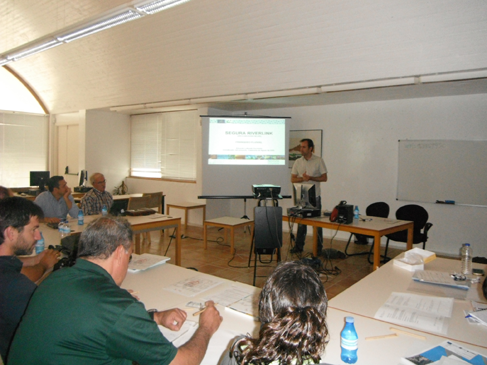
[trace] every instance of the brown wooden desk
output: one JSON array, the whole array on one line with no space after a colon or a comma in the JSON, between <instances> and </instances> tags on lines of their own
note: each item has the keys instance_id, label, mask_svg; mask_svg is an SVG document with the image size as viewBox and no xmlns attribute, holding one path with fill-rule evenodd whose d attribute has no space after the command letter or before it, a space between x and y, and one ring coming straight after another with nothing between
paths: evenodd
<instances>
[{"instance_id":1,"label":"brown wooden desk","mask_svg":"<svg viewBox=\"0 0 487 365\"><path fill-rule=\"evenodd\" d=\"M362 234L374 237L374 256L373 265L374 269L378 269L380 265L380 245L382 236L399 231L408 230L408 235L407 250L412 249L413 243L413 229L414 223L410 221L405 221L393 219L374 217L361 216L360 220L355 220L350 224L342 224L334 222L330 222L328 217L322 217L304 218L283 216L283 221L289 222L289 221L301 224L308 225L313 227L313 255L318 256L318 242L317 227L348 232L356 234Z\"/></svg>"},{"instance_id":2,"label":"brown wooden desk","mask_svg":"<svg viewBox=\"0 0 487 365\"><path fill-rule=\"evenodd\" d=\"M183 209L185 218L184 223L184 227L185 231L187 229L188 221L188 210L197 209L202 209L203 211L203 223L205 222L206 216L206 204L202 203L183 202L181 203L175 203L171 204L167 203L166 205L167 209L167 214L170 215L170 208L181 209Z\"/></svg>"},{"instance_id":3,"label":"brown wooden desk","mask_svg":"<svg viewBox=\"0 0 487 365\"><path fill-rule=\"evenodd\" d=\"M181 218L170 218L166 216L158 214L153 215L145 216L127 216L125 217L130 224L134 234L135 234L135 248L134 252L138 254L140 253L140 233L160 230L170 228L176 228L175 237L176 237L175 252L175 264L181 266ZM60 236L58 231L47 226L46 224L42 223L41 227L45 240L45 247L52 245L60 245ZM89 216L85 216L85 224L81 226L77 225L77 219L70 218L69 220L71 231L74 233L83 231L88 223L99 217L101 215L93 215Z\"/></svg>"}]
</instances>

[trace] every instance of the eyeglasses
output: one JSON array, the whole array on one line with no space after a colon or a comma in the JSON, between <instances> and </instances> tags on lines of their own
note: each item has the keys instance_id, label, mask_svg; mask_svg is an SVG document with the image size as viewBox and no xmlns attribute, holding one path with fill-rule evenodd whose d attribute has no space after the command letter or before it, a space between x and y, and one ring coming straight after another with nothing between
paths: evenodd
<instances>
[{"instance_id":1,"label":"eyeglasses","mask_svg":"<svg viewBox=\"0 0 487 365\"><path fill-rule=\"evenodd\" d=\"M102 184L106 183L106 180L102 180L104 181L94 182L94 184Z\"/></svg>"}]
</instances>

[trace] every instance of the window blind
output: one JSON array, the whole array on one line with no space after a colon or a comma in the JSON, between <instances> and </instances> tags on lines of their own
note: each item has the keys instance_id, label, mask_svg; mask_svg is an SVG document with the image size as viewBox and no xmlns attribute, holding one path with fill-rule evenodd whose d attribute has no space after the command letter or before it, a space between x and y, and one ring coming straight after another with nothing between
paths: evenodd
<instances>
[{"instance_id":1,"label":"window blind","mask_svg":"<svg viewBox=\"0 0 487 365\"><path fill-rule=\"evenodd\" d=\"M28 187L30 171L48 171L48 116L43 116L36 115L0 113L0 185L8 187Z\"/></svg>"},{"instance_id":2,"label":"window blind","mask_svg":"<svg viewBox=\"0 0 487 365\"><path fill-rule=\"evenodd\" d=\"M135 115L131 117L131 176L188 180L196 180L196 137L198 116L197 111L180 111L172 112L142 115Z\"/></svg>"}]
</instances>

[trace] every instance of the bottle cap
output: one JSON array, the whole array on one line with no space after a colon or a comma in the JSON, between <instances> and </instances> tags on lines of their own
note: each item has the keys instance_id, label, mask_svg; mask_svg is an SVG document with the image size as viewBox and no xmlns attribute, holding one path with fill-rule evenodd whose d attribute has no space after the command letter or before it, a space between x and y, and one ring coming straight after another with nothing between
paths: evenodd
<instances>
[{"instance_id":1,"label":"bottle cap","mask_svg":"<svg viewBox=\"0 0 487 365\"><path fill-rule=\"evenodd\" d=\"M470 244L468 243L464 243L464 246L470 246Z\"/></svg>"},{"instance_id":2,"label":"bottle cap","mask_svg":"<svg viewBox=\"0 0 487 365\"><path fill-rule=\"evenodd\" d=\"M346 318L346 323L354 323L354 317L348 316Z\"/></svg>"}]
</instances>

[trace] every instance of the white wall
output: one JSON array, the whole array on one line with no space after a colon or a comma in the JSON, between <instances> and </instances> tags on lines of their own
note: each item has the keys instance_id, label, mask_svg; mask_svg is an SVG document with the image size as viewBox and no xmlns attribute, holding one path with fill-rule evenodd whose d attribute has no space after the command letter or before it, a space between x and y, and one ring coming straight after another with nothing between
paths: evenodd
<instances>
[{"instance_id":1,"label":"white wall","mask_svg":"<svg viewBox=\"0 0 487 365\"><path fill-rule=\"evenodd\" d=\"M485 120L487 113L487 94L440 97L357 103L309 107L297 107L278 109L252 111L260 115L287 115L292 117L292 129L323 129L323 155L329 171L327 183L322 184L323 207L330 210L341 200L346 200L351 204L358 205L363 213L367 205L376 201L386 201L391 207L391 217L400 206L411 202L396 201L398 146L398 139L436 139L487 140L487 124ZM485 232L487 221L487 208L467 206L450 206L422 203L416 203L426 208L434 225L431 229L426 249L457 256L461 243L468 242L472 244L475 256L487 256L487 246ZM242 212L234 205L233 213L236 217ZM287 207L291 205L291 201L283 201L282 206ZM347 233L336 236L348 239ZM323 232L331 236L333 232Z\"/></svg>"},{"instance_id":2,"label":"white wall","mask_svg":"<svg viewBox=\"0 0 487 365\"><path fill-rule=\"evenodd\" d=\"M201 153L197 158L197 177L195 183L189 183L155 179L129 178L125 180L130 193L146 193L162 191L165 196L165 203L191 202L206 203L206 200L197 198L201 195L202 188L201 179ZM202 209L190 210L188 216L188 220L190 224L202 226ZM198 123L196 151L201 151L201 122ZM172 216L182 217L184 222L184 210L174 209L170 212ZM208 114L208 107L201 107L197 109L199 115L204 115ZM166 207L164 212L168 213ZM188 110L187 107L182 110Z\"/></svg>"},{"instance_id":3,"label":"white wall","mask_svg":"<svg viewBox=\"0 0 487 365\"><path fill-rule=\"evenodd\" d=\"M125 178L129 175L130 157L130 119L127 115L110 112L100 111L86 111L85 144L84 143L85 155L85 163L84 167L90 175L96 172L102 172L107 180L106 190L112 192L115 186L119 186Z\"/></svg>"}]
</instances>

